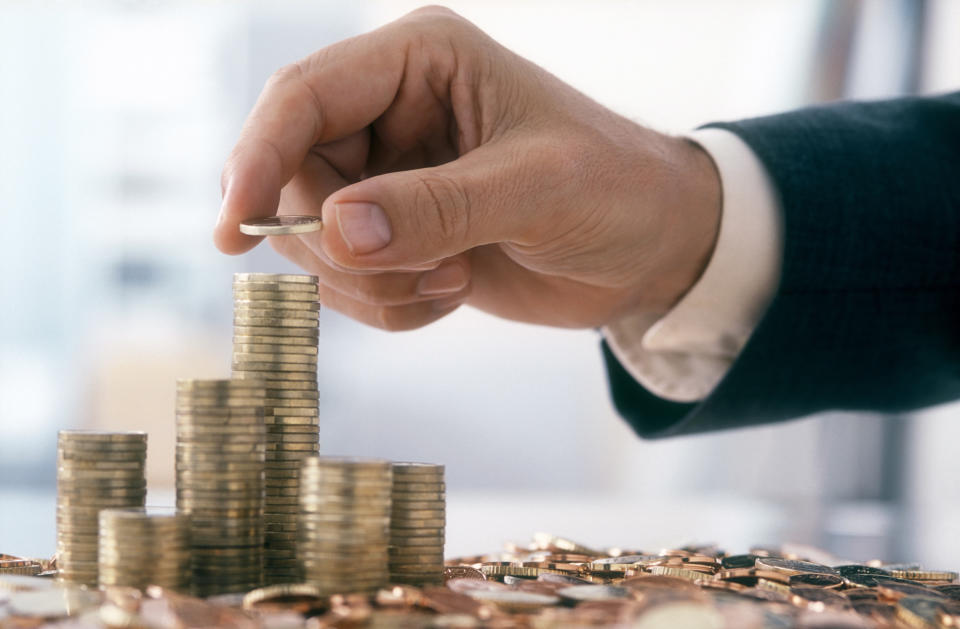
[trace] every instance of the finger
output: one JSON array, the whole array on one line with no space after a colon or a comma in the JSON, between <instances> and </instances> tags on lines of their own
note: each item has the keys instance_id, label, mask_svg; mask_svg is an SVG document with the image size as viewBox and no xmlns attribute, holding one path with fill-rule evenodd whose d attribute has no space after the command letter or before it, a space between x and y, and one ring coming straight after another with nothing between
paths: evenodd
<instances>
[{"instance_id":1,"label":"finger","mask_svg":"<svg viewBox=\"0 0 960 629\"><path fill-rule=\"evenodd\" d=\"M324 146L325 155L321 157L314 151L307 155L301 168L282 190L277 215L309 215L320 216L323 201L332 193L347 183L335 167L339 157L334 151L340 149L353 150L342 144L330 151ZM340 271L361 274L375 273L376 271L349 269L341 267L329 258L321 249L314 254L328 266ZM435 268L440 265L440 261L417 265L410 265L396 270L422 271ZM280 242L301 240L295 236L282 236L271 239Z\"/></svg>"},{"instance_id":2,"label":"finger","mask_svg":"<svg viewBox=\"0 0 960 629\"><path fill-rule=\"evenodd\" d=\"M444 261L436 270L425 272L384 272L361 275L341 272L323 263L302 243L294 239L271 239L271 243L281 254L318 277L321 284L355 301L374 306L394 306L434 300L460 293L469 287L471 276L469 259L464 255Z\"/></svg>"},{"instance_id":3,"label":"finger","mask_svg":"<svg viewBox=\"0 0 960 629\"><path fill-rule=\"evenodd\" d=\"M563 192L557 184L558 176L549 157L526 158L513 147L492 143L483 146L450 163L435 167L379 175L348 186L330 195L322 206L323 232L303 235L302 239L316 253L322 251L341 268L389 270L448 258L475 247L498 242L525 242L534 232L542 237L542 228L553 208L562 206Z\"/></svg>"},{"instance_id":4,"label":"finger","mask_svg":"<svg viewBox=\"0 0 960 629\"><path fill-rule=\"evenodd\" d=\"M449 314L462 305L469 295L469 290L464 290L457 294L440 299L412 304L393 306L376 306L354 300L328 287L321 285L319 290L320 300L322 304L356 320L371 326L390 331L402 331L415 329L433 322Z\"/></svg>"},{"instance_id":5,"label":"finger","mask_svg":"<svg viewBox=\"0 0 960 629\"><path fill-rule=\"evenodd\" d=\"M225 253L239 253L255 245L258 240L242 234L238 230L239 222L247 218L272 215L276 210L281 189L298 170L311 147L341 139L366 127L389 107L400 84L404 68L404 50L403 30L391 25L376 32L333 45L278 71L270 78L246 121L222 174L223 202L215 233L215 243Z\"/></svg>"}]
</instances>

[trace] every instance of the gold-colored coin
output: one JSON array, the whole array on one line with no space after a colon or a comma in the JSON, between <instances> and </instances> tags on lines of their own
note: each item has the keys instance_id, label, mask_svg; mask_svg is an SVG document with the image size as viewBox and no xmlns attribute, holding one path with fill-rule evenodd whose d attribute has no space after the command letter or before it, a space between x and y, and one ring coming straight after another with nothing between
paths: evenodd
<instances>
[{"instance_id":1,"label":"gold-colored coin","mask_svg":"<svg viewBox=\"0 0 960 629\"><path fill-rule=\"evenodd\" d=\"M310 424L267 424L266 439L273 437L298 434L301 435L312 435L315 437L319 435L319 430L318 426Z\"/></svg>"},{"instance_id":2,"label":"gold-colored coin","mask_svg":"<svg viewBox=\"0 0 960 629\"><path fill-rule=\"evenodd\" d=\"M318 325L312 328L294 327L295 328L269 325L248 325L235 323L233 330L234 338L252 337L256 338L258 337L281 338L283 343L298 343L297 339L304 340L308 340L315 345L319 339L319 329Z\"/></svg>"},{"instance_id":3,"label":"gold-colored coin","mask_svg":"<svg viewBox=\"0 0 960 629\"><path fill-rule=\"evenodd\" d=\"M346 457L318 456L310 459L305 465L305 469L317 468L316 469L347 471L358 471L365 470L373 472L379 472L385 474L389 477L392 473L389 461L379 459L356 457Z\"/></svg>"},{"instance_id":4,"label":"gold-colored coin","mask_svg":"<svg viewBox=\"0 0 960 629\"><path fill-rule=\"evenodd\" d=\"M295 372L315 376L317 371L316 365L312 365L305 363L256 362L241 362L234 359L231 366L235 369L270 371L282 373Z\"/></svg>"},{"instance_id":5,"label":"gold-colored coin","mask_svg":"<svg viewBox=\"0 0 960 629\"><path fill-rule=\"evenodd\" d=\"M398 477L419 476L443 477L445 469L443 465L437 464L414 462L392 462L393 475Z\"/></svg>"},{"instance_id":6,"label":"gold-colored coin","mask_svg":"<svg viewBox=\"0 0 960 629\"><path fill-rule=\"evenodd\" d=\"M58 471L73 473L80 473L83 471L111 471L121 473L138 473L143 467L143 460L105 460L101 458L93 459L70 459L58 460Z\"/></svg>"},{"instance_id":7,"label":"gold-colored coin","mask_svg":"<svg viewBox=\"0 0 960 629\"><path fill-rule=\"evenodd\" d=\"M230 395L237 394L247 396L256 395L263 386L263 383L250 380L226 379L179 379L176 384L177 392L182 395L209 395L218 394Z\"/></svg>"},{"instance_id":8,"label":"gold-colored coin","mask_svg":"<svg viewBox=\"0 0 960 629\"><path fill-rule=\"evenodd\" d=\"M245 369L242 370L234 368L233 372L235 376L242 377L254 376L257 377L266 377L271 384L289 381L298 381L306 383L312 383L312 387L316 387L317 377L316 371L312 372L300 372L251 370Z\"/></svg>"},{"instance_id":9,"label":"gold-colored coin","mask_svg":"<svg viewBox=\"0 0 960 629\"><path fill-rule=\"evenodd\" d=\"M273 347L285 349L289 351L318 349L318 337L312 338L308 336L272 335L235 335L233 337L234 348L239 350L242 347Z\"/></svg>"},{"instance_id":10,"label":"gold-colored coin","mask_svg":"<svg viewBox=\"0 0 960 629\"><path fill-rule=\"evenodd\" d=\"M392 512L394 521L406 521L428 519L436 519L445 517L445 508L415 509L406 509L396 504Z\"/></svg>"},{"instance_id":11,"label":"gold-colored coin","mask_svg":"<svg viewBox=\"0 0 960 629\"><path fill-rule=\"evenodd\" d=\"M304 320L311 323L312 327L318 327L319 323L318 316L319 309L312 309L304 307L298 308L270 308L265 304L261 306L250 306L242 304L235 304L233 314L235 322L244 322L251 319L285 319ZM278 327L286 327L283 324Z\"/></svg>"},{"instance_id":12,"label":"gold-colored coin","mask_svg":"<svg viewBox=\"0 0 960 629\"><path fill-rule=\"evenodd\" d=\"M254 285L253 289L246 287L250 285L234 285L233 291L233 295L236 300L251 301L272 301L277 300L299 302L309 302L313 303L317 302L317 296L314 291L308 290L290 290L276 289L269 285Z\"/></svg>"},{"instance_id":13,"label":"gold-colored coin","mask_svg":"<svg viewBox=\"0 0 960 629\"><path fill-rule=\"evenodd\" d=\"M234 354L249 355L301 355L311 357L315 360L318 355L318 347L310 345L295 345L254 343L234 343L233 348Z\"/></svg>"},{"instance_id":14,"label":"gold-colored coin","mask_svg":"<svg viewBox=\"0 0 960 629\"><path fill-rule=\"evenodd\" d=\"M267 435L266 440L268 444L268 449L272 446L276 449L291 449L286 446L291 446L297 444L318 444L318 436L317 432L303 433L289 432L291 433L271 433ZM311 448L306 448L301 445L296 446L302 450L311 450Z\"/></svg>"},{"instance_id":15,"label":"gold-colored coin","mask_svg":"<svg viewBox=\"0 0 960 629\"><path fill-rule=\"evenodd\" d=\"M404 495L407 493L419 493L423 492L436 493L445 493L446 488L445 483L421 483L417 482L411 483L406 483L395 480L393 482L393 491L395 495Z\"/></svg>"},{"instance_id":16,"label":"gold-colored coin","mask_svg":"<svg viewBox=\"0 0 960 629\"><path fill-rule=\"evenodd\" d=\"M97 455L101 455L111 458L116 456L120 458L127 455L144 454L146 451L146 444L133 442L108 442L86 441L69 441L61 441L58 446L60 453L72 453L89 457Z\"/></svg>"},{"instance_id":17,"label":"gold-colored coin","mask_svg":"<svg viewBox=\"0 0 960 629\"><path fill-rule=\"evenodd\" d=\"M276 413L280 413L289 408L306 408L315 409L319 406L316 400L298 400L283 398L274 398L269 400L264 404L264 408L270 409L271 414Z\"/></svg>"},{"instance_id":18,"label":"gold-colored coin","mask_svg":"<svg viewBox=\"0 0 960 629\"><path fill-rule=\"evenodd\" d=\"M271 299L261 299L253 300L240 298L235 291L234 296L234 308L235 312L242 310L250 310L293 311L311 313L315 313L320 311L321 307L319 302L315 300L308 301L295 299L291 300L278 295Z\"/></svg>"},{"instance_id":19,"label":"gold-colored coin","mask_svg":"<svg viewBox=\"0 0 960 629\"><path fill-rule=\"evenodd\" d=\"M268 441L267 446L268 451L307 452L313 452L317 451L319 445L312 435L301 435L292 434L284 436L283 440L275 441Z\"/></svg>"},{"instance_id":20,"label":"gold-colored coin","mask_svg":"<svg viewBox=\"0 0 960 629\"><path fill-rule=\"evenodd\" d=\"M316 276L301 274L283 274L261 273L235 273L233 279L235 283L281 283L304 284L311 284L316 285L320 279Z\"/></svg>"},{"instance_id":21,"label":"gold-colored coin","mask_svg":"<svg viewBox=\"0 0 960 629\"><path fill-rule=\"evenodd\" d=\"M304 390L292 389L274 388L268 390L267 399L272 400L274 406L278 405L282 402L285 403L290 402L305 403L309 402L316 406L319 399L319 392L316 390Z\"/></svg>"},{"instance_id":22,"label":"gold-colored coin","mask_svg":"<svg viewBox=\"0 0 960 629\"><path fill-rule=\"evenodd\" d=\"M240 313L234 315L233 320L234 325L240 327L263 327L316 329L318 324L318 320L304 317L276 316L266 315L262 316L258 316L254 314Z\"/></svg>"},{"instance_id":23,"label":"gold-colored coin","mask_svg":"<svg viewBox=\"0 0 960 629\"><path fill-rule=\"evenodd\" d=\"M890 570L891 576L898 578L916 581L943 581L948 583L952 583L958 581L958 573L951 571L917 570Z\"/></svg>"},{"instance_id":24,"label":"gold-colored coin","mask_svg":"<svg viewBox=\"0 0 960 629\"><path fill-rule=\"evenodd\" d=\"M394 500L393 504L397 512L403 514L409 511L430 510L445 511L445 500L433 500L425 499L423 500Z\"/></svg>"},{"instance_id":25,"label":"gold-colored coin","mask_svg":"<svg viewBox=\"0 0 960 629\"><path fill-rule=\"evenodd\" d=\"M402 531L412 529L421 529L440 528L445 527L446 521L443 516L438 518L428 518L404 520L392 518L390 524L391 530Z\"/></svg>"},{"instance_id":26,"label":"gold-colored coin","mask_svg":"<svg viewBox=\"0 0 960 629\"><path fill-rule=\"evenodd\" d=\"M66 429L58 431L58 439L61 441L68 441L72 443L95 443L99 444L103 443L120 445L121 444L146 444L147 436L145 432L139 431L129 431L117 432L81 429Z\"/></svg>"},{"instance_id":27,"label":"gold-colored coin","mask_svg":"<svg viewBox=\"0 0 960 629\"><path fill-rule=\"evenodd\" d=\"M430 501L445 502L445 493L427 492L397 492L395 491L391 493L394 504L418 501Z\"/></svg>"},{"instance_id":28,"label":"gold-colored coin","mask_svg":"<svg viewBox=\"0 0 960 629\"><path fill-rule=\"evenodd\" d=\"M293 363L306 365L316 369L317 363L317 357L304 354L288 353L277 352L271 353L251 353L239 352L235 350L232 356L233 362L237 364L248 364L279 363L284 364Z\"/></svg>"},{"instance_id":29,"label":"gold-colored coin","mask_svg":"<svg viewBox=\"0 0 960 629\"><path fill-rule=\"evenodd\" d=\"M109 470L104 471L94 470L78 470L62 469L58 475L58 488L71 489L90 489L120 487L145 487L145 481L142 470L123 471Z\"/></svg>"},{"instance_id":30,"label":"gold-colored coin","mask_svg":"<svg viewBox=\"0 0 960 629\"><path fill-rule=\"evenodd\" d=\"M280 236L311 233L322 229L323 223L319 216L277 215L266 217L246 219L240 223L239 228L242 233L255 236Z\"/></svg>"},{"instance_id":31,"label":"gold-colored coin","mask_svg":"<svg viewBox=\"0 0 960 629\"><path fill-rule=\"evenodd\" d=\"M189 441L216 441L220 439L229 439L244 437L262 440L266 439L267 433L265 424L261 422L204 424L199 422L177 421L177 435L179 439Z\"/></svg>"},{"instance_id":32,"label":"gold-colored coin","mask_svg":"<svg viewBox=\"0 0 960 629\"><path fill-rule=\"evenodd\" d=\"M205 455L218 456L222 453L226 455L251 454L256 460L260 460L268 447L263 434L201 434L186 432L178 433L177 454L182 458L201 457Z\"/></svg>"}]
</instances>

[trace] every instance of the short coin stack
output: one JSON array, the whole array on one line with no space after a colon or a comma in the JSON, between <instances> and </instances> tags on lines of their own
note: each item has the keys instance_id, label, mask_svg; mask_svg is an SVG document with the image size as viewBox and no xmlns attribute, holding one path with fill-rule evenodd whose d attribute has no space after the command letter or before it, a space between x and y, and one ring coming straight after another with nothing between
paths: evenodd
<instances>
[{"instance_id":1,"label":"short coin stack","mask_svg":"<svg viewBox=\"0 0 960 629\"><path fill-rule=\"evenodd\" d=\"M234 378L253 378L264 381L266 387L265 418L267 430L265 522L265 581L272 584L298 581L300 577L296 555L296 529L298 485L297 475L302 459L318 453L318 397L317 374L318 330L318 280L314 276L239 273L234 277L234 341L232 366Z\"/></svg>"},{"instance_id":2,"label":"short coin stack","mask_svg":"<svg viewBox=\"0 0 960 629\"><path fill-rule=\"evenodd\" d=\"M445 526L445 496L444 465L402 462L393 464L392 504L389 555L390 582L414 585L443 585Z\"/></svg>"},{"instance_id":3,"label":"short coin stack","mask_svg":"<svg viewBox=\"0 0 960 629\"><path fill-rule=\"evenodd\" d=\"M93 586L98 584L98 549L99 513L102 508L142 507L145 501L146 485L144 471L148 436L142 432L107 432L76 430L61 430L58 436L57 552L59 576L66 581Z\"/></svg>"},{"instance_id":4,"label":"short coin stack","mask_svg":"<svg viewBox=\"0 0 960 629\"><path fill-rule=\"evenodd\" d=\"M301 473L298 553L306 582L313 584L326 594L346 592L372 592L388 583L388 553L392 479L391 463L379 460L326 457L312 457L304 460Z\"/></svg>"},{"instance_id":5,"label":"short coin stack","mask_svg":"<svg viewBox=\"0 0 960 629\"><path fill-rule=\"evenodd\" d=\"M263 541L265 429L263 418L264 387L262 383L254 380L180 380L177 384L177 422L176 477L177 507L190 515L190 526L193 592L200 596L243 591L260 586L263 578Z\"/></svg>"},{"instance_id":6,"label":"short coin stack","mask_svg":"<svg viewBox=\"0 0 960 629\"><path fill-rule=\"evenodd\" d=\"M166 508L148 508L144 509L105 509L100 512L99 563L99 582L101 586L118 585L144 589L149 585L156 585L176 591L185 591L189 588L192 576L191 569L189 515Z\"/></svg>"}]
</instances>

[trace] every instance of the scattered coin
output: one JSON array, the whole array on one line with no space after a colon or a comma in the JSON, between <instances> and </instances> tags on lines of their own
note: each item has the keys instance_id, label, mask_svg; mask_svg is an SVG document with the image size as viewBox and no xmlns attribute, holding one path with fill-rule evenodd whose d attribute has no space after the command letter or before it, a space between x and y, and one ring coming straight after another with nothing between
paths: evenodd
<instances>
[{"instance_id":1,"label":"scattered coin","mask_svg":"<svg viewBox=\"0 0 960 629\"><path fill-rule=\"evenodd\" d=\"M472 598L481 602L491 604L508 613L530 613L535 612L545 607L558 603L560 599L556 596L506 589L504 590L472 590L467 594Z\"/></svg>"},{"instance_id":2,"label":"scattered coin","mask_svg":"<svg viewBox=\"0 0 960 629\"><path fill-rule=\"evenodd\" d=\"M811 562L773 557L761 557L756 560L756 564L757 568L791 575L805 573L836 574L835 570L827 566Z\"/></svg>"}]
</instances>

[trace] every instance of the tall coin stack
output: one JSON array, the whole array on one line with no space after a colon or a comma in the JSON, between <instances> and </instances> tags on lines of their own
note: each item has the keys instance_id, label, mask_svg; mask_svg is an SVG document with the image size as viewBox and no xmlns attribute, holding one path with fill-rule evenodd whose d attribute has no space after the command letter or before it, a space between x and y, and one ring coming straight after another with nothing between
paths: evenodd
<instances>
[{"instance_id":1,"label":"tall coin stack","mask_svg":"<svg viewBox=\"0 0 960 629\"><path fill-rule=\"evenodd\" d=\"M261 379L266 385L265 418L267 433L265 522L265 581L270 584L300 581L300 574L296 557L298 472L302 459L318 453L318 396L317 373L318 333L318 280L314 276L239 273L234 276L234 320L233 377Z\"/></svg>"},{"instance_id":2,"label":"tall coin stack","mask_svg":"<svg viewBox=\"0 0 960 629\"><path fill-rule=\"evenodd\" d=\"M59 577L73 583L96 586L98 582L98 551L99 513L102 508L143 507L146 494L145 465L148 436L143 432L107 432L76 430L61 430L58 435L57 553Z\"/></svg>"},{"instance_id":3,"label":"tall coin stack","mask_svg":"<svg viewBox=\"0 0 960 629\"><path fill-rule=\"evenodd\" d=\"M177 408L176 483L177 507L190 515L190 527L193 593L200 596L243 591L259 587L263 581L265 428L263 418L264 388L262 383L254 380L180 380L177 384Z\"/></svg>"},{"instance_id":4,"label":"tall coin stack","mask_svg":"<svg viewBox=\"0 0 960 629\"><path fill-rule=\"evenodd\" d=\"M443 584L445 528L445 495L444 466L435 464L399 462L393 464L392 503L389 556L390 582L421 586Z\"/></svg>"},{"instance_id":5,"label":"tall coin stack","mask_svg":"<svg viewBox=\"0 0 960 629\"><path fill-rule=\"evenodd\" d=\"M305 581L319 587L326 594L353 592L370 594L388 582L388 554L392 480L392 470L389 461L327 457L312 457L304 460L301 472L298 555L303 569Z\"/></svg>"},{"instance_id":6,"label":"tall coin stack","mask_svg":"<svg viewBox=\"0 0 960 629\"><path fill-rule=\"evenodd\" d=\"M141 509L104 509L99 514L99 585L104 586L116 585L133 587L143 590L150 584L177 591L188 591L192 577L189 535L189 516L171 509L161 508Z\"/></svg>"}]
</instances>

